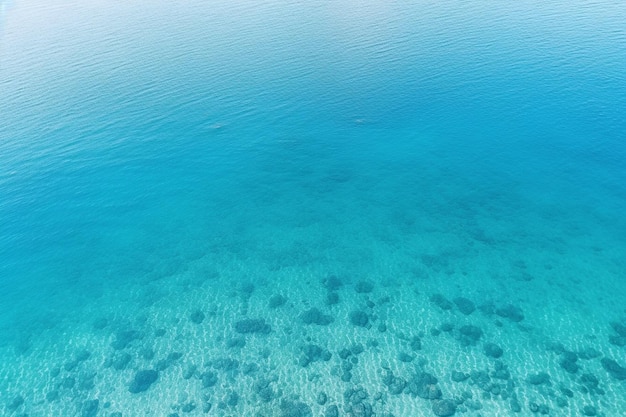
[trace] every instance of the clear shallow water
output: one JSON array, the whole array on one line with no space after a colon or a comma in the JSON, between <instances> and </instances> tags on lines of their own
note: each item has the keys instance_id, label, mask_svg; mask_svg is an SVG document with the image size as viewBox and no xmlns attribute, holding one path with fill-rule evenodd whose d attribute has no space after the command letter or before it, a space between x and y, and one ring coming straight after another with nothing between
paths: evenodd
<instances>
[{"instance_id":1,"label":"clear shallow water","mask_svg":"<svg viewBox=\"0 0 626 417\"><path fill-rule=\"evenodd\" d=\"M239 2L135 5L122 2L18 2L0 3L0 287L0 343L8 356L25 357L22 367L63 338L76 341L96 311L128 309L130 315L159 315L150 309L169 302L185 310L185 293L196 287L218 293L253 281L260 292L291 292L302 299L331 273L351 284L370 279L382 294L410 287L428 307L431 294L470 297L477 305L492 300L520 305L535 336L519 335L521 347L540 335L567 343L584 333L606 357L624 357L624 348L608 342L612 322L625 320L626 261L626 150L624 146L626 95L626 13L621 2L520 2L498 5L448 1L382 5L347 2ZM29 380L10 367L3 371L12 393ZM301 304L295 301L293 315L310 305L323 305L324 293ZM423 325L424 332L451 318L437 316ZM234 314L223 313L226 325L239 317L238 302L233 301ZM89 342L94 353L100 344L106 357L106 338ZM609 375L607 392L624 386ZM40 394L27 394L25 407ZM343 313L328 307L340 322ZM207 285L206 277L221 277Z\"/></svg>"}]
</instances>

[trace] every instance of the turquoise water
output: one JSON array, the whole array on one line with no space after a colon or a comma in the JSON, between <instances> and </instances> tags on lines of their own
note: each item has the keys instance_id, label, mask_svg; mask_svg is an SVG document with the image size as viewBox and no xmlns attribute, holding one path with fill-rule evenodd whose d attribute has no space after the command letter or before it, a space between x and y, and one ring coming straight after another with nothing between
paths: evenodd
<instances>
[{"instance_id":1,"label":"turquoise water","mask_svg":"<svg viewBox=\"0 0 626 417\"><path fill-rule=\"evenodd\" d=\"M333 404L341 416L446 415L446 406L458 415L614 415L626 414L626 136L626 10L620 1L514 2L419 1L411 3L304 2L296 1L189 2L54 1L0 1L0 357L0 407L5 415L183 415L333 416ZM443 398L424 398L410 390L411 377L436 375ZM146 369L159 371L158 380L144 392L132 393L133 378ZM348 379L340 349L359 344L365 347ZM238 336L237 322L262 318L269 326ZM512 375L486 384L476 372L504 368ZM217 365L225 357L260 368L250 373ZM328 349L331 359L317 360L303 347L312 344ZM390 387L385 371L404 379L408 386L399 394ZM201 369L213 369L220 377L218 385L207 387ZM330 320L317 326L306 318L312 307ZM139 335L120 348L114 340L132 329ZM505 350L499 359L484 352L491 341ZM269 400L255 388L263 380L272 381ZM176 351L184 355L165 366L158 361ZM365 313L367 325L354 324L355 310ZM68 377L87 382L81 389L65 384ZM411 350L406 343L417 336L423 347ZM118 368L110 364L126 353L130 359ZM452 372L472 374L468 381L457 381ZM483 335L476 336L464 326L477 326ZM362 388L367 397L352 398Z\"/></svg>"}]
</instances>

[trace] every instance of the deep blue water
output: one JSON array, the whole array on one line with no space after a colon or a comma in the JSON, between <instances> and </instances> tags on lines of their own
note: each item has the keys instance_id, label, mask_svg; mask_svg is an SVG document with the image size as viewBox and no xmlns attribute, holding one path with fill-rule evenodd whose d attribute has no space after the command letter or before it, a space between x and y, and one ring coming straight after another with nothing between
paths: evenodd
<instances>
[{"instance_id":1,"label":"deep blue water","mask_svg":"<svg viewBox=\"0 0 626 417\"><path fill-rule=\"evenodd\" d=\"M573 292L552 295L555 300L586 311L602 326L626 313L626 9L623 2L606 0L486 2L444 0L407 2L301 1L133 2L88 0L79 2L17 0L0 4L0 346L29 346L35 338L95 302L104 304L147 282L162 282L191 269L190 264L210 254L231 257L236 264L266 265L269 271L313 265L360 276L385 264L399 276L416 268L473 294L494 286L482 273L506 276L520 259L537 282L555 282ZM544 290L529 286L530 299Z\"/></svg>"},{"instance_id":2,"label":"deep blue water","mask_svg":"<svg viewBox=\"0 0 626 417\"><path fill-rule=\"evenodd\" d=\"M20 315L39 296L58 309L67 302L64 291L82 291L134 278L124 270L174 243L189 251L216 233L229 234L228 219L236 222L279 221L284 212L252 214L275 199L315 199L314 192L301 186L334 169L377 178L348 196L334 189L338 199L371 201L371 205L409 205L401 191L429 196L427 204L438 202L443 218L448 204L471 193L489 200L490 195L517 194L510 204L501 204L514 215L536 205L554 207L584 227L615 238L625 249L626 151L624 145L626 94L626 60L625 13L621 2L519 2L499 5L464 2L417 2L412 5L245 2L240 4L195 2L175 7L162 1L149 6L94 2L37 4L22 0L4 6L1 65L1 246L3 303L14 305ZM339 200L335 217L339 224L360 213L345 213ZM396 188L376 197L384 179Z\"/></svg>"}]
</instances>

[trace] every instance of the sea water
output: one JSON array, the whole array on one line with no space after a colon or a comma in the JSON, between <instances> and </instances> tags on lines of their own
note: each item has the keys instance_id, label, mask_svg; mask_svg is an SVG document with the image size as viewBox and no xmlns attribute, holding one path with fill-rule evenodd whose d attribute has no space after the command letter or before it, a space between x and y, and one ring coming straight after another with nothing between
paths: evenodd
<instances>
[{"instance_id":1,"label":"sea water","mask_svg":"<svg viewBox=\"0 0 626 417\"><path fill-rule=\"evenodd\" d=\"M453 415L623 415L626 411L626 11L623 2L606 0L486 2L421 0L413 2L295 1L132 2L88 0L0 1L0 409L3 415L137 416L142 415L358 416Z\"/></svg>"}]
</instances>

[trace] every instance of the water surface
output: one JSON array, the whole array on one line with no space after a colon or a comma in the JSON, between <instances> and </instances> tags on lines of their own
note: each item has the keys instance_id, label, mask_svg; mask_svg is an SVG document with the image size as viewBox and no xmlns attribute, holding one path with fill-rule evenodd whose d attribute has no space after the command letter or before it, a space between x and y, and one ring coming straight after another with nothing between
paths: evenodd
<instances>
[{"instance_id":1,"label":"water surface","mask_svg":"<svg viewBox=\"0 0 626 417\"><path fill-rule=\"evenodd\" d=\"M577 415L588 405L608 415L624 412L623 381L607 369L607 359L626 366L619 325L626 325L626 149L624 145L626 94L626 15L621 1L521 1L501 4L452 1L397 3L240 1L132 4L120 1L24 1L0 2L0 340L5 412L39 414L88 413L97 398L96 415L107 415L104 406L131 416L139 407L155 414L182 408L181 391L200 407L206 392L193 390L174 368L163 369L152 395L165 400L135 403L127 388L135 370L158 367L157 360L173 351L186 351L180 370L191 363L210 369L221 356L260 363L259 373L285 395L266 402L250 391L249 375L238 377L211 393L213 407L221 413L288 413L287 396L321 415L326 409L315 400L322 387L343 413L355 412L345 392L363 386L376 413L431 415L440 404L407 394L393 395L380 379L385 366L409 380L416 368L436 374L446 400L469 390L482 399L480 388L450 381L452 370L470 372L495 366L481 346L491 340L506 348L502 360L512 373L510 395L480 400L483 416L510 412L514 398L524 413L541 404L562 415ZM97 373L92 388L63 390L54 371L81 348L91 352L79 373ZM246 335L247 345L233 353L227 342L238 319L263 317L273 328L269 336ZM124 369L111 371L115 335L130 328L142 331L142 339L128 344L133 360ZM352 380L342 380L339 349L357 342L368 348ZM330 361L292 369L304 344L316 342L334 355ZM291 321L312 307L334 318L331 325L317 327ZM440 332L449 326L478 325L486 336L471 344L456 330ZM413 332L425 347L409 362L397 361ZM440 300L464 297L481 308L466 316L453 302L448 310ZM562 352L577 352L580 371L572 373L562 366ZM354 309L365 309L372 325L361 329L349 320ZM329 303L328 277L340 279L339 304ZM528 375L549 372L552 388L528 383ZM602 394L579 382L583 373L597 375ZM199 309L208 317L200 331L188 317ZM500 313L509 305L524 312L522 322ZM278 309L267 308L273 294L290 300ZM243 398L234 405L224 399L233 389ZM456 412L477 413L478 405L465 403ZM554 387L569 388L577 394L571 399ZM599 356L581 360L592 348ZM390 398L375 402L377 391ZM148 345L156 356L142 355ZM59 399L45 397L56 389Z\"/></svg>"}]
</instances>

